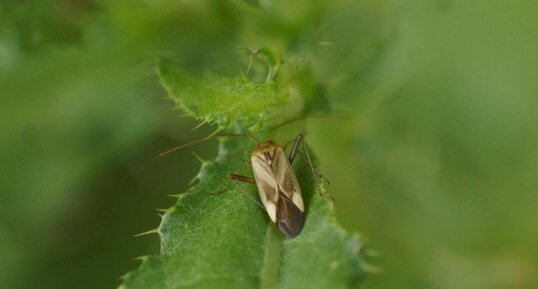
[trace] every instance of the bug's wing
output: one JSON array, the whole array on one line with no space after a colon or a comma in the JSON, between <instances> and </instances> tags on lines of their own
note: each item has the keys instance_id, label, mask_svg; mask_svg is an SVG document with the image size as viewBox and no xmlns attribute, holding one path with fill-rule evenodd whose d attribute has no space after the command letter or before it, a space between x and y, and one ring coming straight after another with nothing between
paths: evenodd
<instances>
[{"instance_id":1,"label":"bug's wing","mask_svg":"<svg viewBox=\"0 0 538 289\"><path fill-rule=\"evenodd\" d=\"M261 200L269 216L281 232L288 237L294 237L300 232L304 224L304 207L300 189L295 175L290 164L281 147L274 146L273 150L252 154L251 159L252 167Z\"/></svg>"},{"instance_id":2,"label":"bug's wing","mask_svg":"<svg viewBox=\"0 0 538 289\"><path fill-rule=\"evenodd\" d=\"M279 197L278 190L278 186L275 179L271 166L260 158L253 156L251 159L252 167L261 201L265 208L272 222L276 224L277 214L277 205Z\"/></svg>"},{"instance_id":3,"label":"bug's wing","mask_svg":"<svg viewBox=\"0 0 538 289\"><path fill-rule=\"evenodd\" d=\"M279 147L275 152L275 153L272 165L277 184L280 192L284 194L292 203L296 205L301 212L304 212L304 207L301 192L301 190L294 172L291 165L282 148Z\"/></svg>"},{"instance_id":4,"label":"bug's wing","mask_svg":"<svg viewBox=\"0 0 538 289\"><path fill-rule=\"evenodd\" d=\"M276 224L278 228L282 233L288 237L293 237L299 234L304 224L304 216L302 211L285 195L281 194L278 200L277 205L276 216L277 220Z\"/></svg>"}]
</instances>

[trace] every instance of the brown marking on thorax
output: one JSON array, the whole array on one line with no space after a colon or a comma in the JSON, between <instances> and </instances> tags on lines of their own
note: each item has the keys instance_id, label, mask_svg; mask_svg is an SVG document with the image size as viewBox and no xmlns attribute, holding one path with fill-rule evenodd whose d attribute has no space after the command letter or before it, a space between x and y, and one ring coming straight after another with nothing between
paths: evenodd
<instances>
[{"instance_id":1,"label":"brown marking on thorax","mask_svg":"<svg viewBox=\"0 0 538 289\"><path fill-rule=\"evenodd\" d=\"M266 140L256 145L256 149L252 154L252 155L257 157L269 164L272 165L273 162L275 157L276 152L279 147L279 146L272 141L270 140Z\"/></svg>"}]
</instances>

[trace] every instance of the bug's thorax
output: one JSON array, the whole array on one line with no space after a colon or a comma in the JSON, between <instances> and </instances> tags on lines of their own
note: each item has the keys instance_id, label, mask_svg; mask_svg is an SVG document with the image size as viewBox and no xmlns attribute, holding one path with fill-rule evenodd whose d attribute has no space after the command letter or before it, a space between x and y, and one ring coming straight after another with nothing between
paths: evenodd
<instances>
[{"instance_id":1,"label":"bug's thorax","mask_svg":"<svg viewBox=\"0 0 538 289\"><path fill-rule=\"evenodd\" d=\"M259 159L269 164L269 165L273 162L275 155L280 147L280 146L270 140L266 140L266 141L261 142L256 145L256 149L252 152L251 157L253 159Z\"/></svg>"}]
</instances>

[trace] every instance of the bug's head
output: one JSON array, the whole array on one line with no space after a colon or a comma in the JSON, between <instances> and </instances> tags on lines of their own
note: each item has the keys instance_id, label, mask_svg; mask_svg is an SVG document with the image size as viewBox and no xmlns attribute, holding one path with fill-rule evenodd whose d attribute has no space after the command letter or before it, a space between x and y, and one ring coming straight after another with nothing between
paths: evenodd
<instances>
[{"instance_id":1,"label":"bug's head","mask_svg":"<svg viewBox=\"0 0 538 289\"><path fill-rule=\"evenodd\" d=\"M266 141L258 142L256 145L256 150L264 150L268 148L274 147L275 145L275 143L273 141L269 140L264 140Z\"/></svg>"},{"instance_id":2,"label":"bug's head","mask_svg":"<svg viewBox=\"0 0 538 289\"><path fill-rule=\"evenodd\" d=\"M271 164L275 155L276 149L279 147L273 141L269 140L267 140L260 142L256 143L256 149L251 153L252 157L255 157L261 159L269 164Z\"/></svg>"}]
</instances>

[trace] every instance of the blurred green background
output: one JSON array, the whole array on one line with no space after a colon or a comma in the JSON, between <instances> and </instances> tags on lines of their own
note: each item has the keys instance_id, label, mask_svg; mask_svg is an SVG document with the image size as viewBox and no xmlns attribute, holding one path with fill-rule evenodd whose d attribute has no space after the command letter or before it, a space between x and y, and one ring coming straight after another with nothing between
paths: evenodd
<instances>
[{"instance_id":1,"label":"blurred green background","mask_svg":"<svg viewBox=\"0 0 538 289\"><path fill-rule=\"evenodd\" d=\"M171 206L174 201L165 195L183 192L200 165L187 150L159 159L157 154L178 143L212 131L211 126L190 132L197 122L183 116L167 98L153 71L156 56L177 55L191 71L240 72L249 60L239 49L262 40L280 48L285 41L289 50L315 52L310 62L314 82L320 84L336 112L354 116L346 120L308 120L308 141L317 153L334 196L339 220L347 229L359 232L379 254L370 261L384 272L367 277L364 288L536 288L538 281L538 16L538 1L455 1L447 0L425 1L247 1L258 9L240 1L164 1L31 0L0 2L0 288L115 288L121 275L137 267L136 256L159 253L157 235L134 239L132 235L155 227L160 220L153 209ZM217 154L214 140L191 148L206 159Z\"/></svg>"}]
</instances>

